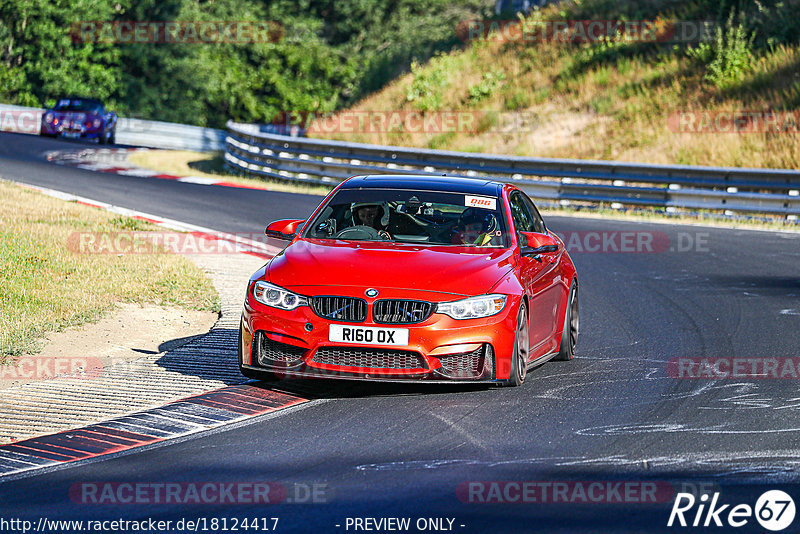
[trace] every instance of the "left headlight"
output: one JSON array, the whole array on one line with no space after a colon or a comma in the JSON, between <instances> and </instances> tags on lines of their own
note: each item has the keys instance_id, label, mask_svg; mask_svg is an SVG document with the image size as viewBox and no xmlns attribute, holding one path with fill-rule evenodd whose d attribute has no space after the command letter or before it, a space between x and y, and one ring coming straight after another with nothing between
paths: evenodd
<instances>
[{"instance_id":1,"label":"left headlight","mask_svg":"<svg viewBox=\"0 0 800 534\"><path fill-rule=\"evenodd\" d=\"M292 310L302 306L306 306L309 304L307 298L270 283L263 281L259 281L254 284L253 292L254 298L259 302L267 306L273 307L285 310Z\"/></svg>"},{"instance_id":2,"label":"left headlight","mask_svg":"<svg viewBox=\"0 0 800 534\"><path fill-rule=\"evenodd\" d=\"M44 116L44 120L46 123L50 123L53 121L54 115L54 114L50 112L46 112Z\"/></svg>"},{"instance_id":3,"label":"left headlight","mask_svg":"<svg viewBox=\"0 0 800 534\"><path fill-rule=\"evenodd\" d=\"M437 304L436 312L445 314L457 320L488 317L496 314L503 310L506 304L507 296L498 294L490 294L457 301Z\"/></svg>"}]
</instances>

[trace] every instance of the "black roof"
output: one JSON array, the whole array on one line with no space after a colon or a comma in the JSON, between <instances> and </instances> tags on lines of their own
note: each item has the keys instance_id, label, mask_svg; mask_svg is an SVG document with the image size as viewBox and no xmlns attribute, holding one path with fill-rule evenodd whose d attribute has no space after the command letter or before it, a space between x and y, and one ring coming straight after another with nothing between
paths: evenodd
<instances>
[{"instance_id":1,"label":"black roof","mask_svg":"<svg viewBox=\"0 0 800 534\"><path fill-rule=\"evenodd\" d=\"M369 175L353 177L342 184L341 189L374 188L427 190L436 191L448 191L462 193L495 196L499 195L503 184L498 182L482 179L441 176L411 175Z\"/></svg>"}]
</instances>

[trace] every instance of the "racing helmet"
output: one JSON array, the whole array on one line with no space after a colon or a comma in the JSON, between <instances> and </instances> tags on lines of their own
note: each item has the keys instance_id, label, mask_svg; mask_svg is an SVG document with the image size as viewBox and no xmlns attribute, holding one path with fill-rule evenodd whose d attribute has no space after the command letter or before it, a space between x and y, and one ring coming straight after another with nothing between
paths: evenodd
<instances>
[{"instance_id":1,"label":"racing helmet","mask_svg":"<svg viewBox=\"0 0 800 534\"><path fill-rule=\"evenodd\" d=\"M497 221L493 213L484 209L471 207L463 211L459 218L458 226L463 229L469 224L481 223L481 233L487 234L496 231L498 227Z\"/></svg>"},{"instance_id":2,"label":"racing helmet","mask_svg":"<svg viewBox=\"0 0 800 534\"><path fill-rule=\"evenodd\" d=\"M356 213L359 208L371 206L380 208L381 212L380 224L384 227L388 226L390 221L389 212L389 205L385 202L375 202L366 201L362 202L355 202L350 205L350 210L353 221L357 223L357 217Z\"/></svg>"}]
</instances>

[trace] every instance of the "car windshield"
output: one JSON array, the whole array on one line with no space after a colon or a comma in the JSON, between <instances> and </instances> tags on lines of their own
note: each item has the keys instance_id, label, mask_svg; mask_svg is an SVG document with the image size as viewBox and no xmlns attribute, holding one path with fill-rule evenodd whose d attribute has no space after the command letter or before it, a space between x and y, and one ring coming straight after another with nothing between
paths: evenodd
<instances>
[{"instance_id":1,"label":"car windshield","mask_svg":"<svg viewBox=\"0 0 800 534\"><path fill-rule=\"evenodd\" d=\"M102 111L102 105L101 105L95 101L79 99L61 99L56 105L54 109L56 111L84 112L101 113Z\"/></svg>"},{"instance_id":2,"label":"car windshield","mask_svg":"<svg viewBox=\"0 0 800 534\"><path fill-rule=\"evenodd\" d=\"M388 241L406 243L479 247L507 247L506 227L500 200L496 197L461 193L420 190L367 189L344 189L337 192L323 208L309 226L305 238L365 241Z\"/></svg>"}]
</instances>

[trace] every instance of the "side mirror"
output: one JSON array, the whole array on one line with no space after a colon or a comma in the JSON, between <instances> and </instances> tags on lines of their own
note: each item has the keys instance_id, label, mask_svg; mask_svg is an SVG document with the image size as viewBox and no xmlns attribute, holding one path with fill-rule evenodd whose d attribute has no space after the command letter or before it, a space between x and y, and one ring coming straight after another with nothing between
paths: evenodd
<instances>
[{"instance_id":1,"label":"side mirror","mask_svg":"<svg viewBox=\"0 0 800 534\"><path fill-rule=\"evenodd\" d=\"M530 232L520 232L519 234L526 243L520 243L520 251L523 256L536 256L540 254L555 253L559 251L560 246L558 241L549 235Z\"/></svg>"},{"instance_id":2,"label":"side mirror","mask_svg":"<svg viewBox=\"0 0 800 534\"><path fill-rule=\"evenodd\" d=\"M280 220L270 223L266 228L265 235L278 239L290 241L294 238L298 229L306 220L286 219L288 220Z\"/></svg>"}]
</instances>

